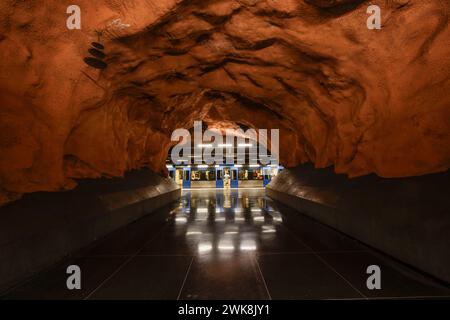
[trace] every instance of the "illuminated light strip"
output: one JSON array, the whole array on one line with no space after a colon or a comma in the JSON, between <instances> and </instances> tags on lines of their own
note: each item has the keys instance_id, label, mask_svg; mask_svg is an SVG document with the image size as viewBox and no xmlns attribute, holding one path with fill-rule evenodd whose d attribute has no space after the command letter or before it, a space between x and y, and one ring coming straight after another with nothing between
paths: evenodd
<instances>
[{"instance_id":1,"label":"illuminated light strip","mask_svg":"<svg viewBox=\"0 0 450 320\"><path fill-rule=\"evenodd\" d=\"M239 146L237 147L252 147L253 145L254 144L246 143L242 143L237 145Z\"/></svg>"},{"instance_id":2,"label":"illuminated light strip","mask_svg":"<svg viewBox=\"0 0 450 320\"><path fill-rule=\"evenodd\" d=\"M198 147L201 148L211 148L214 146L211 144L198 144Z\"/></svg>"},{"instance_id":3,"label":"illuminated light strip","mask_svg":"<svg viewBox=\"0 0 450 320\"><path fill-rule=\"evenodd\" d=\"M246 187L240 188L242 187L236 188L215 188L211 187L213 188L184 188L181 190L186 191L194 191L199 190L197 191L215 190L253 190L263 190L266 188L262 187Z\"/></svg>"}]
</instances>

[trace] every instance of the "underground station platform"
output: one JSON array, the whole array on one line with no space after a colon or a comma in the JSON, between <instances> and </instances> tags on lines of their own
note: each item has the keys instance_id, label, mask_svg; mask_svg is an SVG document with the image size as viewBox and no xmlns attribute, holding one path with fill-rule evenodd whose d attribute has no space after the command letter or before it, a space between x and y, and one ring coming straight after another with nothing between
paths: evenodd
<instances>
[{"instance_id":1,"label":"underground station platform","mask_svg":"<svg viewBox=\"0 0 450 320\"><path fill-rule=\"evenodd\" d=\"M3 299L226 299L236 300L283 299L415 299L450 298L450 290L434 279L334 229L324 225L282 204L267 197L263 188L232 189L183 190L180 199L153 212L95 242L71 256L8 291ZM83 278L81 290L66 290L67 268L70 264L81 267ZM382 271L382 290L370 290L367 286L367 267L371 265L377 265Z\"/></svg>"}]
</instances>

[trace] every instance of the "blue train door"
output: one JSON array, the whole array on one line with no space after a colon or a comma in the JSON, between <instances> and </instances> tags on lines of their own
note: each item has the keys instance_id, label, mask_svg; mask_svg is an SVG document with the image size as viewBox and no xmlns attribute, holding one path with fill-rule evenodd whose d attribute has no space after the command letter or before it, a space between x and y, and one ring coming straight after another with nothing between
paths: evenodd
<instances>
[{"instance_id":1,"label":"blue train door","mask_svg":"<svg viewBox=\"0 0 450 320\"><path fill-rule=\"evenodd\" d=\"M271 173L271 168L269 167L264 167L263 170L263 184L265 188L268 184L269 184L271 180L271 176L270 171Z\"/></svg>"},{"instance_id":2,"label":"blue train door","mask_svg":"<svg viewBox=\"0 0 450 320\"><path fill-rule=\"evenodd\" d=\"M217 169L216 167L216 188L222 188L224 187L223 176L223 169L222 167L218 167Z\"/></svg>"},{"instance_id":3,"label":"blue train door","mask_svg":"<svg viewBox=\"0 0 450 320\"><path fill-rule=\"evenodd\" d=\"M238 188L238 169L232 168L230 169L231 175L231 188Z\"/></svg>"},{"instance_id":4,"label":"blue train door","mask_svg":"<svg viewBox=\"0 0 450 320\"><path fill-rule=\"evenodd\" d=\"M191 186L191 168L189 167L185 168L183 168L183 188L190 188Z\"/></svg>"},{"instance_id":5,"label":"blue train door","mask_svg":"<svg viewBox=\"0 0 450 320\"><path fill-rule=\"evenodd\" d=\"M173 167L168 169L169 173L169 177L174 181L177 179L175 179L176 175L176 169Z\"/></svg>"}]
</instances>

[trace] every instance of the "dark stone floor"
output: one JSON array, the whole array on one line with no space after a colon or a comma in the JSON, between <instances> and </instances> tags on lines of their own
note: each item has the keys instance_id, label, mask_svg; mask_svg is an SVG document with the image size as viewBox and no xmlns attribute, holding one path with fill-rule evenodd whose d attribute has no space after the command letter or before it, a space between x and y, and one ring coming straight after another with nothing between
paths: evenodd
<instances>
[{"instance_id":1,"label":"dark stone floor","mask_svg":"<svg viewBox=\"0 0 450 320\"><path fill-rule=\"evenodd\" d=\"M98 241L88 248L47 271L38 275L7 293L3 298L10 299L338 299L450 297L450 292L445 288L351 239L296 212L273 202L265 196L264 189L244 189L239 191L209 190L185 191L179 203L164 208ZM66 267L72 263L81 267L82 289L71 291L66 288ZM381 269L381 290L368 290L366 284L367 277L366 270L369 265L378 265Z\"/></svg>"}]
</instances>

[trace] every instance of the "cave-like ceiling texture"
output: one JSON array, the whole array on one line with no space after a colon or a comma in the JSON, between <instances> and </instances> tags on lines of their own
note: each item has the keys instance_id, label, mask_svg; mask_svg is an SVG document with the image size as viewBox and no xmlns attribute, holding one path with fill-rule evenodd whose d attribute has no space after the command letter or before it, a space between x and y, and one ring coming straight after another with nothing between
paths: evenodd
<instances>
[{"instance_id":1,"label":"cave-like ceiling texture","mask_svg":"<svg viewBox=\"0 0 450 320\"><path fill-rule=\"evenodd\" d=\"M4 1L0 5L0 204L12 200L24 193L42 190L54 191L74 188L75 179L122 175L127 170L146 166L163 173L172 131L177 128L190 128L195 120L203 120L208 126L222 128L242 125L254 128L280 128L281 162L287 167L311 161L318 167L335 166L336 171L353 177L373 173L386 177L412 176L447 170L450 162L450 81L450 35L449 20L450 4L448 0L385 0L373 1L349 0L122 0L76 1L82 11L82 30L69 30L66 26L68 4L63 1ZM366 24L369 4L376 4L382 9L382 30L369 30ZM86 57L96 57L105 63L94 68L86 63ZM91 46L92 41L100 42L105 48Z\"/></svg>"}]
</instances>

